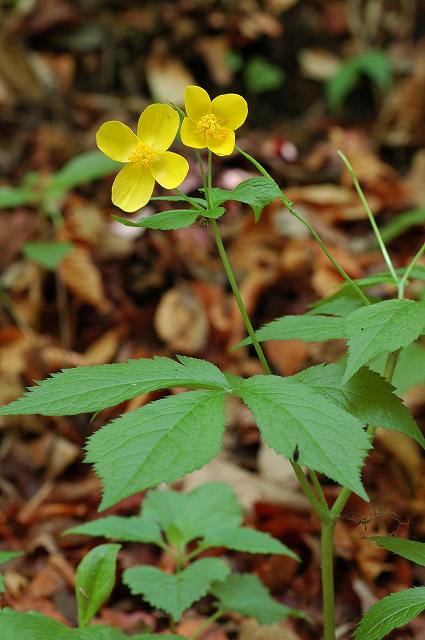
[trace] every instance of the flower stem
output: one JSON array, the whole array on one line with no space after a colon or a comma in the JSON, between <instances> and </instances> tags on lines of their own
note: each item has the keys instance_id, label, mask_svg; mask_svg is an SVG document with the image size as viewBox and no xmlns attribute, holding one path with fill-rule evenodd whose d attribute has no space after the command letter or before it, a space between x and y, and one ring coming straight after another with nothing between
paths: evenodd
<instances>
[{"instance_id":1,"label":"flower stem","mask_svg":"<svg viewBox=\"0 0 425 640\"><path fill-rule=\"evenodd\" d=\"M395 270L391 259L389 255L379 229L377 225L372 211L355 172L351 164L345 155L340 151L337 152L351 176L354 185L360 200L366 212L385 261L397 287L399 284L399 279Z\"/></svg>"},{"instance_id":2,"label":"flower stem","mask_svg":"<svg viewBox=\"0 0 425 640\"><path fill-rule=\"evenodd\" d=\"M335 599L334 576L334 567L333 556L334 538L335 522L322 523L321 532L321 565L323 604L324 630L324 640L335 640Z\"/></svg>"},{"instance_id":3,"label":"flower stem","mask_svg":"<svg viewBox=\"0 0 425 640\"><path fill-rule=\"evenodd\" d=\"M236 145L237 150L256 167L263 176L268 178L278 187L281 192L280 199L289 212L307 228L313 238L321 248L335 269L341 276L356 292L365 304L369 305L370 301L356 282L349 276L345 270L333 256L322 240L320 236L311 224L300 215L295 209L291 200L286 197L272 177L260 163L251 156Z\"/></svg>"},{"instance_id":4,"label":"flower stem","mask_svg":"<svg viewBox=\"0 0 425 640\"><path fill-rule=\"evenodd\" d=\"M425 252L425 241L416 254L407 268L404 274L400 280L398 285L399 291L399 298L403 298L404 294L404 290L409 276L417 262L422 256Z\"/></svg>"}]
</instances>

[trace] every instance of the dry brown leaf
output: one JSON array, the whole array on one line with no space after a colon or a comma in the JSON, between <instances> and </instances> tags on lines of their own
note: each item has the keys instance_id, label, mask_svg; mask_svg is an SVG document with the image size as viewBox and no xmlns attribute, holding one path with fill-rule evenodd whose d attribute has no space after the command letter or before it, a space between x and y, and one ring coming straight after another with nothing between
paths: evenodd
<instances>
[{"instance_id":1,"label":"dry brown leaf","mask_svg":"<svg viewBox=\"0 0 425 640\"><path fill-rule=\"evenodd\" d=\"M298 58L303 75L308 78L322 82L327 80L336 74L341 65L341 60L329 50L318 48L301 49L298 54Z\"/></svg>"},{"instance_id":2,"label":"dry brown leaf","mask_svg":"<svg viewBox=\"0 0 425 640\"><path fill-rule=\"evenodd\" d=\"M188 615L179 623L176 629L176 633L186 638L190 639L195 635L203 640L227 640L227 636L218 624L212 623L201 633L197 635L198 630L205 624L208 619L202 616L190 616Z\"/></svg>"},{"instance_id":3,"label":"dry brown leaf","mask_svg":"<svg viewBox=\"0 0 425 640\"><path fill-rule=\"evenodd\" d=\"M400 432L394 431L390 431L383 429L377 429L376 438L393 458L395 458L403 468L413 487L417 487L421 481L422 460L421 449L419 445L408 436Z\"/></svg>"},{"instance_id":4,"label":"dry brown leaf","mask_svg":"<svg viewBox=\"0 0 425 640\"><path fill-rule=\"evenodd\" d=\"M104 364L112 361L117 350L124 332L122 327L117 327L108 331L90 345L90 346L86 351L84 355L84 363L90 365Z\"/></svg>"},{"instance_id":5,"label":"dry brown leaf","mask_svg":"<svg viewBox=\"0 0 425 640\"><path fill-rule=\"evenodd\" d=\"M159 337L164 340L172 351L191 353L196 353L206 348L209 332L209 326L205 311L193 286L182 285L168 290L162 297L155 314L154 325Z\"/></svg>"},{"instance_id":6,"label":"dry brown leaf","mask_svg":"<svg viewBox=\"0 0 425 640\"><path fill-rule=\"evenodd\" d=\"M59 268L60 278L64 283L76 296L80 300L96 307L103 312L108 312L111 308L110 302L106 299L101 275L99 270L93 261L88 250L82 247L76 246L64 259Z\"/></svg>"},{"instance_id":7,"label":"dry brown leaf","mask_svg":"<svg viewBox=\"0 0 425 640\"><path fill-rule=\"evenodd\" d=\"M288 627L285 627L281 624L276 624L264 626L254 619L246 619L248 620L243 620L240 626L238 638L240 640L301 640L301 637Z\"/></svg>"},{"instance_id":8,"label":"dry brown leaf","mask_svg":"<svg viewBox=\"0 0 425 640\"><path fill-rule=\"evenodd\" d=\"M184 105L184 95L186 86L196 84L193 75L180 59L168 52L166 44L161 40L156 42L152 52L148 57L146 61L146 80L153 98L162 102L170 102L179 105Z\"/></svg>"}]
</instances>

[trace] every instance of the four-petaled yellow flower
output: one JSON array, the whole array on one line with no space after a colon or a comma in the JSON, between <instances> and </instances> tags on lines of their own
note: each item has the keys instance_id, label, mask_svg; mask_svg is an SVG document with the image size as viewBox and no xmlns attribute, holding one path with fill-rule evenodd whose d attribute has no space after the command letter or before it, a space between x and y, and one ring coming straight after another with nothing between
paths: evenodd
<instances>
[{"instance_id":1,"label":"four-petaled yellow flower","mask_svg":"<svg viewBox=\"0 0 425 640\"><path fill-rule=\"evenodd\" d=\"M221 156L229 155L233 152L235 145L235 131L244 123L248 112L248 105L244 98L236 94L223 94L211 100L207 92L199 86L187 86L185 94L185 105L187 116L183 121L181 129L181 140L187 146L199 149L207 147L211 151Z\"/></svg>"},{"instance_id":2,"label":"four-petaled yellow flower","mask_svg":"<svg viewBox=\"0 0 425 640\"><path fill-rule=\"evenodd\" d=\"M152 196L155 180L165 189L173 189L180 185L188 173L189 165L185 158L167 150L175 139L180 120L177 112L167 104L152 104L145 109L139 118L137 135L126 125L118 121L110 121L103 124L97 132L96 139L99 149L113 160L126 163L115 178L112 188L112 202L126 212L133 212L146 205Z\"/></svg>"}]
</instances>

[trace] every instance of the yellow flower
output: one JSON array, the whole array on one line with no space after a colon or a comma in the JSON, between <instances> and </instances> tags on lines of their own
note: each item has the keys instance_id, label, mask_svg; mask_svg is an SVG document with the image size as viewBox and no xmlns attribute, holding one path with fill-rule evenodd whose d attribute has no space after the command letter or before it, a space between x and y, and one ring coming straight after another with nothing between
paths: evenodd
<instances>
[{"instance_id":1,"label":"yellow flower","mask_svg":"<svg viewBox=\"0 0 425 640\"><path fill-rule=\"evenodd\" d=\"M207 92L199 86L187 86L185 94L185 105L187 116L183 121L181 129L181 140L187 146L200 149L206 147L218 155L230 155L234 149L235 143L235 131L244 123L248 112L248 105L244 98L236 94L223 94L211 100Z\"/></svg>"},{"instance_id":2,"label":"yellow flower","mask_svg":"<svg viewBox=\"0 0 425 640\"><path fill-rule=\"evenodd\" d=\"M110 121L103 124L97 132L96 141L100 150L113 160L126 163L115 178L112 188L112 202L126 212L133 212L146 205L152 196L155 180L165 189L173 189L180 185L186 176L189 168L188 162L180 155L167 150L174 140L179 126L179 116L173 108L164 104L152 104L143 111L138 122L137 135L126 125L118 121Z\"/></svg>"}]
</instances>

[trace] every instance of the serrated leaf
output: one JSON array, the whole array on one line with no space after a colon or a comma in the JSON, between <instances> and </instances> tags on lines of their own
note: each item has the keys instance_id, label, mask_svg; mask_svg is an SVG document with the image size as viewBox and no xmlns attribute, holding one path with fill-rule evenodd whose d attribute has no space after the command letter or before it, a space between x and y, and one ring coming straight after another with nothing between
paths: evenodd
<instances>
[{"instance_id":1,"label":"serrated leaf","mask_svg":"<svg viewBox=\"0 0 425 640\"><path fill-rule=\"evenodd\" d=\"M89 625L95 615L110 595L115 583L117 554L121 547L119 544L103 544L94 548L85 556L78 566L76 574L76 593L78 608L78 619L80 627L85 627Z\"/></svg>"},{"instance_id":2,"label":"serrated leaf","mask_svg":"<svg viewBox=\"0 0 425 640\"><path fill-rule=\"evenodd\" d=\"M224 547L237 551L258 554L274 554L285 555L299 561L299 557L285 545L281 542L267 533L244 527L230 527L223 524L219 526L208 530L204 538L201 543L201 548L218 547Z\"/></svg>"},{"instance_id":3,"label":"serrated leaf","mask_svg":"<svg viewBox=\"0 0 425 640\"><path fill-rule=\"evenodd\" d=\"M183 196L175 195L168 195L164 196L153 196L150 201L157 201L178 202L183 202L181 201L187 202L187 198ZM204 198L194 197L191 196L191 201L195 202L206 209L208 208L208 203Z\"/></svg>"},{"instance_id":4,"label":"serrated leaf","mask_svg":"<svg viewBox=\"0 0 425 640\"><path fill-rule=\"evenodd\" d=\"M379 546L393 553L401 556L413 562L422 566L425 566L425 543L417 541L408 540L391 536L371 536L366 539L374 542Z\"/></svg>"},{"instance_id":5,"label":"serrated leaf","mask_svg":"<svg viewBox=\"0 0 425 640\"><path fill-rule=\"evenodd\" d=\"M404 626L425 610L425 587L416 587L396 593L390 594L371 607L363 617L355 633L355 640L380 640L393 630Z\"/></svg>"},{"instance_id":6,"label":"serrated leaf","mask_svg":"<svg viewBox=\"0 0 425 640\"><path fill-rule=\"evenodd\" d=\"M86 535L96 537L102 537L124 541L131 541L145 543L152 543L163 547L163 540L159 526L156 522L144 516L132 516L128 517L118 516L108 516L67 529L64 533L65 535L75 534Z\"/></svg>"},{"instance_id":7,"label":"serrated leaf","mask_svg":"<svg viewBox=\"0 0 425 640\"><path fill-rule=\"evenodd\" d=\"M114 220L126 226L135 227L140 227L152 229L167 230L172 230L186 228L192 225L200 214L204 215L202 211L194 209L185 209L177 210L164 211L147 217L138 218L140 219L134 221L129 218L125 218L117 215L112 216Z\"/></svg>"},{"instance_id":8,"label":"serrated leaf","mask_svg":"<svg viewBox=\"0 0 425 640\"><path fill-rule=\"evenodd\" d=\"M261 177L250 178L242 182L234 190L228 190L216 188L212 188L210 192L214 208L229 200L238 201L250 205L253 209L257 221L260 213L264 207L275 199L281 197L281 192L278 186L273 181L266 177L260 176Z\"/></svg>"},{"instance_id":9,"label":"serrated leaf","mask_svg":"<svg viewBox=\"0 0 425 640\"><path fill-rule=\"evenodd\" d=\"M172 396L153 402L124 415L102 428L89 439L87 446L87 461L93 463L97 474L103 479L104 493L100 509L104 509L128 496L162 482L171 482L191 471L200 468L219 452L225 424L224 402L226 393L215 391L193 391Z\"/></svg>"},{"instance_id":10,"label":"serrated leaf","mask_svg":"<svg viewBox=\"0 0 425 640\"><path fill-rule=\"evenodd\" d=\"M337 363L328 365L320 365L306 369L292 377L297 380L320 392L366 424L383 427L389 430L400 431L417 441L425 449L425 439L403 402L394 392L395 388L377 373L365 367L362 368L344 384L342 380L345 368L345 363Z\"/></svg>"},{"instance_id":11,"label":"serrated leaf","mask_svg":"<svg viewBox=\"0 0 425 640\"><path fill-rule=\"evenodd\" d=\"M162 529L166 530L173 525L182 533L182 542L186 544L193 539L203 536L212 526L225 523L229 526L238 526L242 521L243 516L241 507L231 487L224 483L207 483L198 487L189 493L184 493L167 490L157 490L149 492L142 505L142 512L144 516L157 521Z\"/></svg>"},{"instance_id":12,"label":"serrated leaf","mask_svg":"<svg viewBox=\"0 0 425 640\"><path fill-rule=\"evenodd\" d=\"M231 391L228 381L222 372L210 362L192 358L180 358L180 362L164 357L129 360L127 363L99 365L67 369L40 382L35 387L31 387L22 397L0 409L0 415L40 414L45 415L71 415L79 413L98 411L147 392L174 387L221 389Z\"/></svg>"},{"instance_id":13,"label":"serrated leaf","mask_svg":"<svg viewBox=\"0 0 425 640\"><path fill-rule=\"evenodd\" d=\"M127 569L123 575L123 580L134 595L141 595L154 607L165 611L171 615L175 621L179 620L184 611L190 607L194 602L206 595L212 582L224 580L229 573L229 568L223 561L216 558L205 558L195 562L182 571L176 574L168 574L152 566L144 566Z\"/></svg>"},{"instance_id":14,"label":"serrated leaf","mask_svg":"<svg viewBox=\"0 0 425 640\"><path fill-rule=\"evenodd\" d=\"M310 310L308 311L308 315L326 314L343 317L347 316L356 310L365 306L365 302L359 295L353 287L347 285L340 288L337 292L326 298L318 301L312 304ZM375 302L379 300L369 297L370 302Z\"/></svg>"},{"instance_id":15,"label":"serrated leaf","mask_svg":"<svg viewBox=\"0 0 425 640\"><path fill-rule=\"evenodd\" d=\"M359 420L337 406L322 394L308 388L307 386L287 378L257 375L243 381L236 390L252 412L267 444L277 452L291 459L297 449L299 463L324 474L368 500L360 478L360 473L370 442Z\"/></svg>"},{"instance_id":16,"label":"serrated leaf","mask_svg":"<svg viewBox=\"0 0 425 640\"><path fill-rule=\"evenodd\" d=\"M392 299L361 308L348 316L344 323L344 329L348 339L349 353L346 370L343 379L344 383L353 376L359 368L381 353L393 352L412 343L425 329L425 303L416 302L411 300L404 300Z\"/></svg>"},{"instance_id":17,"label":"serrated leaf","mask_svg":"<svg viewBox=\"0 0 425 640\"><path fill-rule=\"evenodd\" d=\"M95 150L86 152L74 157L67 163L54 175L50 184L46 191L45 196L48 199L56 199L61 197L68 191L74 188L110 174L121 167L121 163L116 162L112 160L99 151Z\"/></svg>"},{"instance_id":18,"label":"serrated leaf","mask_svg":"<svg viewBox=\"0 0 425 640\"><path fill-rule=\"evenodd\" d=\"M46 269L54 271L59 265L68 253L72 250L73 246L71 242L55 242L28 242L23 244L21 249L24 256L40 265Z\"/></svg>"},{"instance_id":19,"label":"serrated leaf","mask_svg":"<svg viewBox=\"0 0 425 640\"><path fill-rule=\"evenodd\" d=\"M280 622L286 619L293 611L293 610L279 603L271 597L270 593L260 580L255 575L243 574L233 574L228 577L226 581L221 583L214 583L211 590L212 594L219 600L218 608L228 612L236 612L242 615L255 618L262 624L268 625Z\"/></svg>"},{"instance_id":20,"label":"serrated leaf","mask_svg":"<svg viewBox=\"0 0 425 640\"><path fill-rule=\"evenodd\" d=\"M5 209L32 204L38 200L39 196L36 191L25 186L16 187L2 186L0 189L0 209Z\"/></svg>"},{"instance_id":21,"label":"serrated leaf","mask_svg":"<svg viewBox=\"0 0 425 640\"><path fill-rule=\"evenodd\" d=\"M265 325L255 332L259 341L274 340L287 340L298 339L304 342L316 341L318 342L333 339L342 339L345 337L343 329L343 319L338 317L315 315L288 315L277 319ZM241 342L236 346L244 346L252 344L252 338L248 337Z\"/></svg>"}]
</instances>

